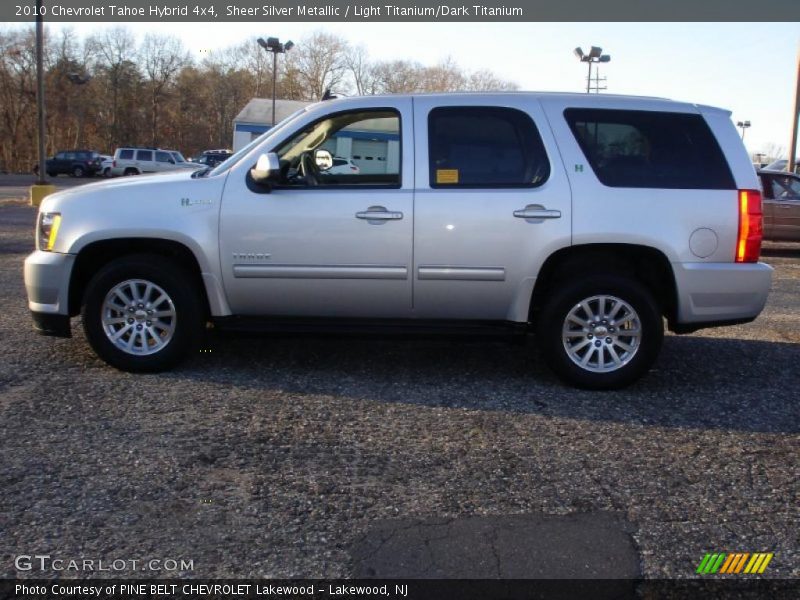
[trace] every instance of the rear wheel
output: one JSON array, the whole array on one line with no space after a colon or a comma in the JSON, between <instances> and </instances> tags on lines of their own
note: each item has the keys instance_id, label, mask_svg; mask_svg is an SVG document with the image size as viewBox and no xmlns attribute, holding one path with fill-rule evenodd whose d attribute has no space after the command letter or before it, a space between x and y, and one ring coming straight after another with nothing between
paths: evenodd
<instances>
[{"instance_id":1,"label":"rear wheel","mask_svg":"<svg viewBox=\"0 0 800 600\"><path fill-rule=\"evenodd\" d=\"M105 167L102 172L102 176L105 178L110 178L111 176L111 171L110 167Z\"/></svg>"},{"instance_id":2,"label":"rear wheel","mask_svg":"<svg viewBox=\"0 0 800 600\"><path fill-rule=\"evenodd\" d=\"M562 283L555 291L538 318L539 345L543 359L560 378L574 386L591 389L618 389L631 384L645 374L657 358L663 339L663 321L659 310L650 292L641 284L630 278L613 275L580 277L575 281Z\"/></svg>"},{"instance_id":3,"label":"rear wheel","mask_svg":"<svg viewBox=\"0 0 800 600\"><path fill-rule=\"evenodd\" d=\"M132 168L126 168L124 172L124 176L131 176L138 175L138 173L136 169Z\"/></svg>"},{"instance_id":4,"label":"rear wheel","mask_svg":"<svg viewBox=\"0 0 800 600\"><path fill-rule=\"evenodd\" d=\"M169 369L181 361L198 342L202 333L203 315L200 292L195 283L185 270L162 256L134 255L115 260L99 271L88 285L83 308L83 323L86 336L95 352L110 365L126 371L151 372Z\"/></svg>"}]
</instances>

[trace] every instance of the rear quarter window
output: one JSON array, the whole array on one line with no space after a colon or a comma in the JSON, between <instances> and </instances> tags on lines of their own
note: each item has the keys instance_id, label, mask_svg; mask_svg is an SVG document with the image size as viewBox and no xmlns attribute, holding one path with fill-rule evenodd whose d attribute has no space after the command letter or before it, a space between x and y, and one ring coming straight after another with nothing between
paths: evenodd
<instances>
[{"instance_id":1,"label":"rear quarter window","mask_svg":"<svg viewBox=\"0 0 800 600\"><path fill-rule=\"evenodd\" d=\"M609 187L677 189L735 189L735 182L723 153L702 115L669 112L571 108L563 112L568 124L586 158L600 182Z\"/></svg>"},{"instance_id":2,"label":"rear quarter window","mask_svg":"<svg viewBox=\"0 0 800 600\"><path fill-rule=\"evenodd\" d=\"M129 159L127 160L133 159L134 153L134 151L130 149L126 149L128 150L121 150L119 153L119 159Z\"/></svg>"}]
</instances>

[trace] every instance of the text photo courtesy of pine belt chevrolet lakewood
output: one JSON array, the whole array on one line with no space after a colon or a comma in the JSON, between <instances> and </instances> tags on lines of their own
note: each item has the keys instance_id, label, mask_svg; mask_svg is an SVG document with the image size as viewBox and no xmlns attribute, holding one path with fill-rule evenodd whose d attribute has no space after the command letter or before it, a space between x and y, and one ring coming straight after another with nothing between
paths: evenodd
<instances>
[{"instance_id":1,"label":"text photo courtesy of pine belt chevrolet lakewood","mask_svg":"<svg viewBox=\"0 0 800 600\"><path fill-rule=\"evenodd\" d=\"M607 389L629 385L647 372L659 355L665 323L674 332L753 321L765 306L773 269L758 261L763 231L759 180L727 110L654 98L523 92L517 93L354 97L325 101L303 108L213 169L101 182L52 194L40 205L36 251L25 261L25 281L35 326L45 334L69 336L70 318L82 314L86 337L100 358L128 372L170 369L197 346L206 324L239 330L267 330L315 327L370 331L531 332L544 360L565 382L584 388ZM330 169L338 150L360 132L387 145L382 159L356 171Z\"/></svg>"}]
</instances>

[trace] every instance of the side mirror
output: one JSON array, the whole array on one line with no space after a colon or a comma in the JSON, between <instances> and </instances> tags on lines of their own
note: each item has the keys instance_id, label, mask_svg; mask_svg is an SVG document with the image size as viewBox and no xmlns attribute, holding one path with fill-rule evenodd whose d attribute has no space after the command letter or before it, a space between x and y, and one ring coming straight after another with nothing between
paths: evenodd
<instances>
[{"instance_id":1,"label":"side mirror","mask_svg":"<svg viewBox=\"0 0 800 600\"><path fill-rule=\"evenodd\" d=\"M333 165L333 157L331 153L327 150L321 149L317 149L314 153L314 159L317 166L321 171L329 170Z\"/></svg>"},{"instance_id":2,"label":"side mirror","mask_svg":"<svg viewBox=\"0 0 800 600\"><path fill-rule=\"evenodd\" d=\"M174 165L175 164L175 160L173 159L169 159L169 163Z\"/></svg>"},{"instance_id":3,"label":"side mirror","mask_svg":"<svg viewBox=\"0 0 800 600\"><path fill-rule=\"evenodd\" d=\"M250 170L250 174L254 182L261 184L266 183L270 180L276 178L280 171L280 162L277 154L271 152L266 154L261 154L258 159L256 166Z\"/></svg>"}]
</instances>

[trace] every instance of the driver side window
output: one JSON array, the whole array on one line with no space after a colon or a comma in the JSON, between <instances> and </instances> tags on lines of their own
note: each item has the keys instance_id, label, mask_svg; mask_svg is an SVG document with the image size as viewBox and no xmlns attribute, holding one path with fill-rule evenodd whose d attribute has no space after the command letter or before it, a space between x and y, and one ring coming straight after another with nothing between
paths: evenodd
<instances>
[{"instance_id":1,"label":"driver side window","mask_svg":"<svg viewBox=\"0 0 800 600\"><path fill-rule=\"evenodd\" d=\"M280 185L309 187L318 186L375 186L400 187L401 153L400 114L394 109L378 109L335 113L309 125L281 145L276 151L281 163Z\"/></svg>"}]
</instances>

